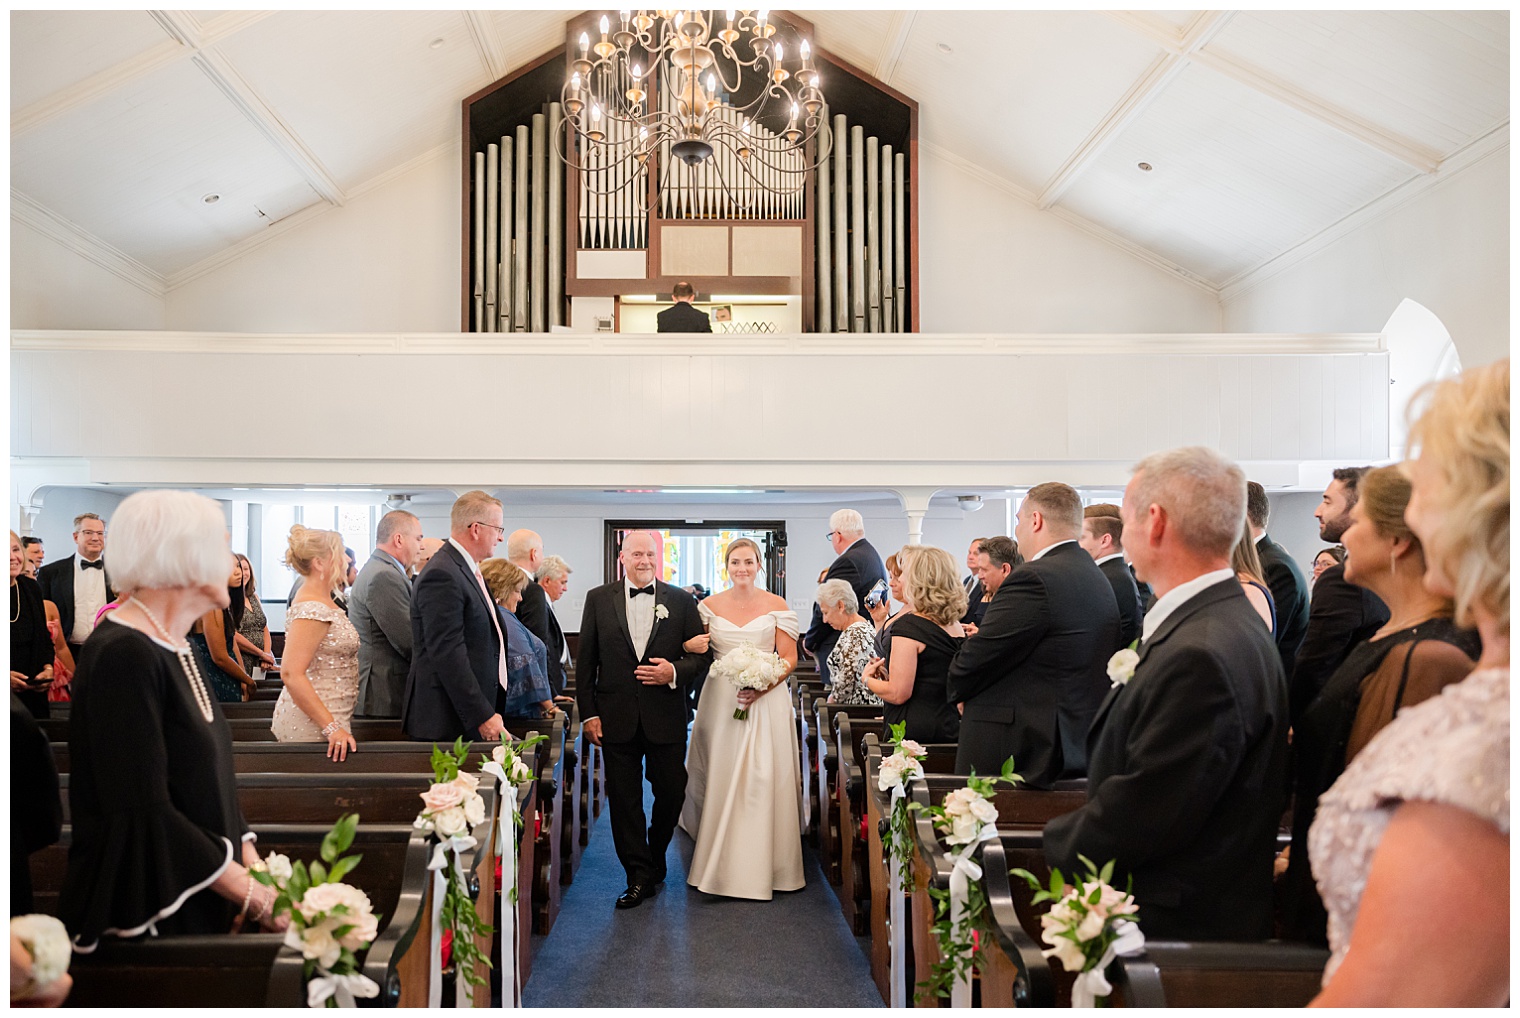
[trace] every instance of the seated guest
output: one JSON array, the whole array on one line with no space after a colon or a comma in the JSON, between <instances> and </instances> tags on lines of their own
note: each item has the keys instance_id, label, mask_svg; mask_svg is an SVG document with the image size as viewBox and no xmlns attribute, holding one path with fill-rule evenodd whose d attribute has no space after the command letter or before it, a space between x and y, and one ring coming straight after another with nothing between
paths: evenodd
<instances>
[{"instance_id":1,"label":"seated guest","mask_svg":"<svg viewBox=\"0 0 1520 1018\"><path fill-rule=\"evenodd\" d=\"M550 639L545 645L551 662L558 662L558 673L561 684L558 688L562 691L567 681L567 671L571 665L567 642L560 624L551 605L561 599L568 590L569 578L573 570L563 558L557 555L547 555L536 572L536 581L543 589L551 604L548 614ZM557 692L556 701L573 702L572 697ZM555 671L551 668L551 687L553 687Z\"/></svg>"},{"instance_id":2,"label":"seated guest","mask_svg":"<svg viewBox=\"0 0 1520 1018\"><path fill-rule=\"evenodd\" d=\"M531 583L528 574L510 561L492 557L481 564L482 575L496 605L507 643L508 684L503 704L503 717L550 717L556 710L548 677L546 646L522 623L515 613L520 606L524 589Z\"/></svg>"},{"instance_id":3,"label":"seated guest","mask_svg":"<svg viewBox=\"0 0 1520 1018\"><path fill-rule=\"evenodd\" d=\"M451 508L451 537L415 580L412 603L413 655L403 702L403 727L409 738L450 743L458 737L495 741L503 729L502 703L508 682L504 631L477 564L488 557L504 535L501 502L478 489L461 496Z\"/></svg>"},{"instance_id":4,"label":"seated guest","mask_svg":"<svg viewBox=\"0 0 1520 1018\"><path fill-rule=\"evenodd\" d=\"M980 577L979 559L983 538L975 538L969 545L966 558L966 563L969 574L961 583L967 592L968 606L966 614L961 621L965 624L978 625L988 599Z\"/></svg>"},{"instance_id":5,"label":"seated guest","mask_svg":"<svg viewBox=\"0 0 1520 1018\"><path fill-rule=\"evenodd\" d=\"M1114 650L1130 646L1138 637L1143 616L1141 596L1132 571L1125 561L1122 542L1123 523L1118 514L1109 512L1119 507L1106 504L1095 504L1084 508L1083 530L1079 543L1095 561L1112 588L1119 612L1119 636Z\"/></svg>"},{"instance_id":6,"label":"seated guest","mask_svg":"<svg viewBox=\"0 0 1520 1018\"><path fill-rule=\"evenodd\" d=\"M902 579L905 613L893 621L890 630L890 663L879 657L872 660L863 674L862 686L884 701L883 716L888 725L905 723L907 738L923 743L956 742L961 722L955 704L947 699L946 678L950 663L964 642L964 630L959 620L964 615L966 592L960 584L954 560L944 549L920 545L908 556Z\"/></svg>"},{"instance_id":7,"label":"seated guest","mask_svg":"<svg viewBox=\"0 0 1520 1018\"><path fill-rule=\"evenodd\" d=\"M1232 553L1232 565L1248 599L1266 624L1270 633L1276 634L1276 613L1272 593L1266 582L1248 522Z\"/></svg>"},{"instance_id":8,"label":"seated guest","mask_svg":"<svg viewBox=\"0 0 1520 1018\"><path fill-rule=\"evenodd\" d=\"M1272 934L1272 865L1287 783L1287 694L1276 647L1234 575L1230 556L1244 526L1245 479L1242 471L1213 450L1194 446L1151 455L1138 465L1123 498L1125 546L1138 572L1159 595L1143 622L1138 662L1129 678L1118 678L1093 723L1089 743L1088 800L1081 809L1048 822L1043 835L1046 861L1068 873L1081 868L1079 854L1101 865L1114 859L1117 887L1131 880L1148 940L1264 940Z\"/></svg>"},{"instance_id":9,"label":"seated guest","mask_svg":"<svg viewBox=\"0 0 1520 1018\"><path fill-rule=\"evenodd\" d=\"M57 912L82 952L93 950L101 938L227 933L237 918L272 930L285 928L289 918L271 918L276 891L253 880L246 867L259 863L254 841L238 805L230 729L183 636L202 615L226 607L230 559L223 510L210 499L184 491L154 490L133 494L121 503L114 518L111 557L114 578L134 593L128 603L105 619L87 643L76 673L69 740L72 842Z\"/></svg>"},{"instance_id":10,"label":"seated guest","mask_svg":"<svg viewBox=\"0 0 1520 1018\"><path fill-rule=\"evenodd\" d=\"M359 637L360 684L355 713L362 717L400 718L403 695L412 652L412 636L410 612L412 589L407 573L422 540L420 519L406 510L394 510L383 516L377 526L375 550L360 572L350 594L349 615Z\"/></svg>"},{"instance_id":11,"label":"seated guest","mask_svg":"<svg viewBox=\"0 0 1520 1018\"><path fill-rule=\"evenodd\" d=\"M213 609L195 623L195 627L188 637L191 648L216 698L221 702L242 702L257 684L245 669L235 643L238 620L241 610L241 576L234 556L229 563L233 570L226 583L229 593L227 606Z\"/></svg>"},{"instance_id":12,"label":"seated guest","mask_svg":"<svg viewBox=\"0 0 1520 1018\"><path fill-rule=\"evenodd\" d=\"M36 718L49 717L48 692L53 680L55 664L55 649L47 621L44 598L37 582L22 573L24 561L19 537L12 530L10 554L11 588L10 663L11 691Z\"/></svg>"},{"instance_id":13,"label":"seated guest","mask_svg":"<svg viewBox=\"0 0 1520 1018\"><path fill-rule=\"evenodd\" d=\"M1328 569L1344 563L1345 557L1344 547L1338 545L1326 548L1317 553L1313 561L1311 585Z\"/></svg>"},{"instance_id":14,"label":"seated guest","mask_svg":"<svg viewBox=\"0 0 1520 1018\"><path fill-rule=\"evenodd\" d=\"M273 668L275 663L267 623L267 617L257 594L253 571L247 556L237 554L242 584L243 614L236 633L235 642L245 660L251 657L267 668Z\"/></svg>"},{"instance_id":15,"label":"seated guest","mask_svg":"<svg viewBox=\"0 0 1520 1018\"><path fill-rule=\"evenodd\" d=\"M1352 553L1347 557L1345 575L1349 582L1372 589L1390 609L1391 619L1372 638L1353 649L1294 727L1294 822L1283 908L1287 936L1324 945L1326 916L1309 871L1306 841L1317 803L1349 763L1402 708L1424 701L1469 675L1480 649L1476 633L1456 628L1451 600L1426 589L1423 548L1404 520L1411 484L1396 467L1371 469L1360 484L1360 496L1343 539Z\"/></svg>"},{"instance_id":16,"label":"seated guest","mask_svg":"<svg viewBox=\"0 0 1520 1018\"><path fill-rule=\"evenodd\" d=\"M1077 542L1084 522L1080 495L1066 484L1051 482L1032 487L1020 506L1015 532L1020 548L1031 556L1001 583L976 634L965 641L950 668L948 691L951 702L964 705L955 773L997 774L1010 755L1028 787L1046 789L1064 774L1078 776L1086 772L1086 732L1110 684L1104 668L1117 643L1118 611L1109 583L1088 553Z\"/></svg>"},{"instance_id":17,"label":"seated guest","mask_svg":"<svg viewBox=\"0 0 1520 1018\"><path fill-rule=\"evenodd\" d=\"M286 638L280 673L283 687L273 713L271 728L277 741L327 742L327 757L341 762L356 745L351 729L359 684L359 635L345 612L336 605L333 593L348 569L340 534L334 531L310 529L298 524L291 527L285 562L306 580L287 613Z\"/></svg>"},{"instance_id":18,"label":"seated guest","mask_svg":"<svg viewBox=\"0 0 1520 1018\"><path fill-rule=\"evenodd\" d=\"M1509 1000L1510 746L1509 733L1510 361L1504 360L1426 388L1424 413L1411 427L1407 444L1416 457L1407 467L1413 488L1405 518L1424 549L1427 588L1455 600L1455 623L1477 629L1483 647L1475 672L1426 702L1406 709L1368 745L1322 798L1308 841L1313 874L1330 912L1328 934L1331 956L1316 1006L1501 1007ZM1359 553L1348 544L1348 560Z\"/></svg>"},{"instance_id":19,"label":"seated guest","mask_svg":"<svg viewBox=\"0 0 1520 1018\"><path fill-rule=\"evenodd\" d=\"M1326 569L1316 584L1306 634L1290 674L1290 704L1293 724L1353 647L1363 642L1390 620L1388 609L1370 589L1358 587L1346 581L1343 565ZM1323 541L1339 542L1350 521L1350 512L1357 500L1359 480L1368 468L1337 468L1315 512Z\"/></svg>"},{"instance_id":20,"label":"seated guest","mask_svg":"<svg viewBox=\"0 0 1520 1018\"><path fill-rule=\"evenodd\" d=\"M1266 584L1270 591L1276 619L1274 638L1291 684L1291 672L1308 625L1309 609L1309 588L1299 567L1287 550L1272 540L1266 529L1270 516L1270 501L1263 486L1255 481L1249 481L1247 487L1247 518Z\"/></svg>"},{"instance_id":21,"label":"seated guest","mask_svg":"<svg viewBox=\"0 0 1520 1018\"><path fill-rule=\"evenodd\" d=\"M861 616L853 588L844 580L829 580L819 587L815 597L825 622L839 631L840 637L827 658L833 682L827 702L834 704L854 704L879 705L882 701L863 687L861 677L865 668L875 656L874 640L876 632L870 621Z\"/></svg>"}]
</instances>

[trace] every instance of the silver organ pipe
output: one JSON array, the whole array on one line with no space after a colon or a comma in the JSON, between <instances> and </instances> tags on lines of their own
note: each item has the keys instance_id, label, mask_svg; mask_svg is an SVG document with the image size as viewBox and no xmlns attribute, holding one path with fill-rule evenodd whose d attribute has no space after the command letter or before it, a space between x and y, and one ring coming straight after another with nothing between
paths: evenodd
<instances>
[{"instance_id":1,"label":"silver organ pipe","mask_svg":"<svg viewBox=\"0 0 1520 1018\"><path fill-rule=\"evenodd\" d=\"M815 240L816 310L815 327L820 332L833 331L832 282L831 254L832 246L830 230L832 216L830 202L830 177L832 152L828 149L829 139L821 132L816 141L823 153L815 173ZM823 124L829 123L829 116L826 110L822 114Z\"/></svg>"},{"instance_id":2,"label":"silver organ pipe","mask_svg":"<svg viewBox=\"0 0 1520 1018\"><path fill-rule=\"evenodd\" d=\"M473 222L474 228L473 251L473 283L474 327L477 332L487 331L482 321L484 314L485 230L485 180L486 158L485 153L474 153L474 166Z\"/></svg>"},{"instance_id":3,"label":"silver organ pipe","mask_svg":"<svg viewBox=\"0 0 1520 1018\"><path fill-rule=\"evenodd\" d=\"M866 207L866 268L867 332L881 332L880 224L879 209L879 167L878 138L871 137L866 140L865 157L866 181L865 199Z\"/></svg>"},{"instance_id":4,"label":"silver organ pipe","mask_svg":"<svg viewBox=\"0 0 1520 1018\"><path fill-rule=\"evenodd\" d=\"M879 195L881 212L880 220L881 254L881 321L883 331L897 331L893 309L894 303L894 286L895 242L892 193L894 164L892 146L881 145L881 177Z\"/></svg>"},{"instance_id":5,"label":"silver organ pipe","mask_svg":"<svg viewBox=\"0 0 1520 1018\"><path fill-rule=\"evenodd\" d=\"M514 227L515 248L513 270L513 331L527 331L529 326L528 309L529 213L528 196L529 150L529 126L520 124L516 129L515 150L516 166L515 170Z\"/></svg>"},{"instance_id":6,"label":"silver organ pipe","mask_svg":"<svg viewBox=\"0 0 1520 1018\"><path fill-rule=\"evenodd\" d=\"M500 164L498 243L499 263L497 269L497 332L507 332L512 330L512 313L513 247L512 232L514 201L513 175L514 167L514 145L512 136L503 135L500 140Z\"/></svg>"},{"instance_id":7,"label":"silver organ pipe","mask_svg":"<svg viewBox=\"0 0 1520 1018\"><path fill-rule=\"evenodd\" d=\"M532 148L530 178L532 190L530 220L531 228L530 281L529 307L532 332L547 332L547 268L545 264L547 252L547 205L548 191L546 175L547 118L543 113L532 115L531 130Z\"/></svg>"},{"instance_id":8,"label":"silver organ pipe","mask_svg":"<svg viewBox=\"0 0 1520 1018\"><path fill-rule=\"evenodd\" d=\"M896 331L906 332L906 306L907 278L906 273L905 180L905 155L898 152L895 156L895 168L893 185L894 225L894 271L895 293L894 308Z\"/></svg>"},{"instance_id":9,"label":"silver organ pipe","mask_svg":"<svg viewBox=\"0 0 1520 1018\"><path fill-rule=\"evenodd\" d=\"M548 275L547 310L548 327L564 325L564 168L554 154L556 140L563 132L562 109L560 103L552 103L549 107L545 148L545 161L547 165L548 213L547 271Z\"/></svg>"},{"instance_id":10,"label":"silver organ pipe","mask_svg":"<svg viewBox=\"0 0 1520 1018\"><path fill-rule=\"evenodd\" d=\"M865 244L864 143L863 126L851 126L850 165L850 193L851 205L850 228L850 270L851 331L858 333L866 331L865 258Z\"/></svg>"},{"instance_id":11,"label":"silver organ pipe","mask_svg":"<svg viewBox=\"0 0 1520 1018\"><path fill-rule=\"evenodd\" d=\"M490 228L498 219L499 149L497 145L489 144L486 153L485 182L485 208L482 228L485 235L484 256L484 269L485 287L482 325L479 331L494 332L497 318L498 248L498 232Z\"/></svg>"},{"instance_id":12,"label":"silver organ pipe","mask_svg":"<svg viewBox=\"0 0 1520 1018\"><path fill-rule=\"evenodd\" d=\"M833 153L834 179L833 221L834 247L833 263L834 279L832 288L835 313L834 332L851 332L849 311L848 209L847 166L849 132L845 116L837 113L833 120L833 136L836 146Z\"/></svg>"}]
</instances>

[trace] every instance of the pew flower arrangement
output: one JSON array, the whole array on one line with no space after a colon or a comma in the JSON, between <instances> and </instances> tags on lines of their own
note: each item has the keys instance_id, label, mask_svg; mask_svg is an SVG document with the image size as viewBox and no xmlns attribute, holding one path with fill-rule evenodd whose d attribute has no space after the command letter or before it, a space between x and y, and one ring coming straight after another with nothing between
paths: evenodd
<instances>
[{"instance_id":1,"label":"pew flower arrangement","mask_svg":"<svg viewBox=\"0 0 1520 1018\"><path fill-rule=\"evenodd\" d=\"M434 745L431 761L435 779L428 791L420 794L425 806L414 822L414 828L432 834L435 840L429 869L434 872L432 951L434 970L441 969L441 943L444 930L452 936L451 955L460 994L484 981L477 973L477 963L491 964L476 940L495 931L479 917L459 858L478 843L470 832L485 819L485 804L478 792L479 776L462 770L470 752L461 737L448 752ZM430 980L430 1000L436 989L441 996L441 983Z\"/></svg>"},{"instance_id":2,"label":"pew flower arrangement","mask_svg":"<svg viewBox=\"0 0 1520 1018\"><path fill-rule=\"evenodd\" d=\"M726 653L711 666L709 676L726 680L738 690L749 690L762 691L774 685L786 671L787 664L777 655L746 643L738 646ZM732 716L739 720L748 720L749 709L739 705Z\"/></svg>"},{"instance_id":3,"label":"pew flower arrangement","mask_svg":"<svg viewBox=\"0 0 1520 1018\"><path fill-rule=\"evenodd\" d=\"M72 944L64 924L53 916L38 914L12 916L10 923L11 933L31 958L32 964L30 978L22 986L12 982L11 1001L27 999L40 995L67 973L72 954ZM13 967L13 979L16 971Z\"/></svg>"},{"instance_id":4,"label":"pew flower arrangement","mask_svg":"<svg viewBox=\"0 0 1520 1018\"><path fill-rule=\"evenodd\" d=\"M372 942L378 932L378 920L366 893L341 881L362 860L362 855L343 856L353 842L359 821L357 813L342 815L320 844L320 859L308 863L273 853L251 872L252 878L278 891L272 914L290 913L290 923L285 936L285 945L303 954L309 1007L356 1007L356 997L377 997L380 987L360 972L356 953Z\"/></svg>"},{"instance_id":5,"label":"pew flower arrangement","mask_svg":"<svg viewBox=\"0 0 1520 1018\"><path fill-rule=\"evenodd\" d=\"M965 786L948 793L940 805L925 807L913 802L910 808L928 813L937 832L952 854L952 868L947 891L931 886L928 891L936 909L932 929L938 944L939 959L931 966L929 977L919 985L920 998L951 997L952 1006L970 1006L970 979L978 940L975 927L986 908L986 897L980 882L982 870L972 857L980 844L997 836L998 811L990 800L1000 783L1015 785L1023 780L1013 771L1014 761L1010 756L997 777L980 777L973 770Z\"/></svg>"},{"instance_id":6,"label":"pew flower arrangement","mask_svg":"<svg viewBox=\"0 0 1520 1018\"><path fill-rule=\"evenodd\" d=\"M1128 888L1122 892L1110 885L1115 864L1112 859L1099 870L1086 856L1078 856L1087 869L1086 877L1067 885L1059 868L1052 870L1048 888L1042 886L1038 878L1027 870L1015 869L1012 875L1023 877L1035 892L1032 903L1053 902L1051 909L1041 917L1042 940L1051 947L1041 952L1046 958L1054 957L1066 971L1078 974L1072 990L1074 1007L1104 1006L1112 989L1105 976L1106 967L1118 956L1139 953L1146 941L1138 926L1138 908Z\"/></svg>"},{"instance_id":7,"label":"pew flower arrangement","mask_svg":"<svg viewBox=\"0 0 1520 1018\"><path fill-rule=\"evenodd\" d=\"M517 905L519 901L518 874L518 832L526 823L518 804L523 800L524 788L536 778L529 751L549 737L541 733L535 733L522 740L514 740L509 731L500 733L500 745L494 747L490 756L482 758L481 771L499 782L499 828L496 838L498 881L504 903L499 938L501 954L500 975L504 1005L517 1008L521 1003L521 974L518 968L520 940ZM506 828L508 815L512 818L513 830Z\"/></svg>"},{"instance_id":8,"label":"pew flower arrangement","mask_svg":"<svg viewBox=\"0 0 1520 1018\"><path fill-rule=\"evenodd\" d=\"M481 771L496 778L500 783L519 789L534 779L534 772L525 758L525 751L549 738L545 735L536 733L520 741L514 740L509 732L503 731L500 736L501 745L493 747L491 756L482 758ZM502 870L502 881L511 880L511 886L502 888L503 897L515 905L518 899L517 876L515 866L509 876L505 865ZM503 808L502 815L510 813L516 828L521 829L524 822L520 810Z\"/></svg>"},{"instance_id":9,"label":"pew flower arrangement","mask_svg":"<svg viewBox=\"0 0 1520 1018\"><path fill-rule=\"evenodd\" d=\"M889 743L894 751L883 758L878 775L878 790L891 793L891 804L887 820L886 850L898 871L900 889L904 894L911 890L911 859L913 851L912 827L906 794L908 785L912 780L923 776L922 759L925 754L924 747L915 741L904 738L906 723L900 723L889 726Z\"/></svg>"}]
</instances>

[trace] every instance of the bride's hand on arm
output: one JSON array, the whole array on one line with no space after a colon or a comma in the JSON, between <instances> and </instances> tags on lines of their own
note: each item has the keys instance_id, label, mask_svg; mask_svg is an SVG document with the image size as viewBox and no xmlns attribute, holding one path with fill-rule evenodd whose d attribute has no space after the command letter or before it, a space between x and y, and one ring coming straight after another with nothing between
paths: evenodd
<instances>
[{"instance_id":1,"label":"bride's hand on arm","mask_svg":"<svg viewBox=\"0 0 1520 1018\"><path fill-rule=\"evenodd\" d=\"M684 651L688 653L699 654L705 653L708 649L710 642L710 635L706 633L702 633L686 641L683 645Z\"/></svg>"}]
</instances>

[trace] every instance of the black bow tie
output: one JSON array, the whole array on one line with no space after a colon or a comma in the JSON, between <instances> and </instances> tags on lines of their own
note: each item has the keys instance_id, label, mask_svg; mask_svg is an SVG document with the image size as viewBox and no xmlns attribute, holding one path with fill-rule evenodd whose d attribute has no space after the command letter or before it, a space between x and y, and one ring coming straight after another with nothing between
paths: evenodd
<instances>
[{"instance_id":1,"label":"black bow tie","mask_svg":"<svg viewBox=\"0 0 1520 1018\"><path fill-rule=\"evenodd\" d=\"M636 597L642 594L647 594L653 596L655 592L655 586L653 584L640 588L630 588L629 593L630 598Z\"/></svg>"},{"instance_id":2,"label":"black bow tie","mask_svg":"<svg viewBox=\"0 0 1520 1018\"><path fill-rule=\"evenodd\" d=\"M103 559L99 559L92 561L80 559L80 569L98 569L103 570Z\"/></svg>"}]
</instances>

